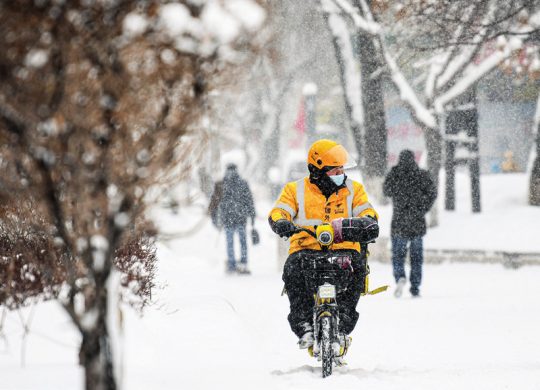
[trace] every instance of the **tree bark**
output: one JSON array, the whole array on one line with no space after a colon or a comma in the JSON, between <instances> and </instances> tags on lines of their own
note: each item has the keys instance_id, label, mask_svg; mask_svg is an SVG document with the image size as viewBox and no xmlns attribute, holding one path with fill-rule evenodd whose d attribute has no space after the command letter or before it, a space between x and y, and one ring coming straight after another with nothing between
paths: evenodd
<instances>
[{"instance_id":1,"label":"tree bark","mask_svg":"<svg viewBox=\"0 0 540 390\"><path fill-rule=\"evenodd\" d=\"M537 138L536 145L537 152L537 156L534 161L531 173L530 184L530 193L529 204L533 206L540 206L540 141L538 136Z\"/></svg>"},{"instance_id":2,"label":"tree bark","mask_svg":"<svg viewBox=\"0 0 540 390\"><path fill-rule=\"evenodd\" d=\"M355 89L360 90L362 83L360 79L356 85L354 80L350 80L350 72L348 72L348 64L343 51L345 46L350 44L350 38L341 36L334 29L330 20L331 17L336 18L340 18L336 14L332 14L326 10L323 5L323 16L326 23L331 34L337 64L339 69L340 81L343 93L343 98L350 128L358 155L359 165L363 157L363 151L362 120L358 116L363 115L357 111L360 111L360 107L355 107L354 100L350 93L350 89ZM334 18L334 23L338 20ZM344 39L349 40L349 42L344 41ZM343 25L346 22L342 21Z\"/></svg>"},{"instance_id":3,"label":"tree bark","mask_svg":"<svg viewBox=\"0 0 540 390\"><path fill-rule=\"evenodd\" d=\"M97 318L91 326L85 326L83 319L81 322L81 329L83 337L79 355L80 359L80 363L84 366L85 372L85 386L86 390L116 390L117 386L115 378L112 341L109 330L107 325L109 312L112 308L109 307L108 296L108 288L107 284L109 272L101 272L100 275L96 275L96 287L95 291L96 295L87 303L86 310L87 316L96 313Z\"/></svg>"},{"instance_id":4,"label":"tree bark","mask_svg":"<svg viewBox=\"0 0 540 390\"><path fill-rule=\"evenodd\" d=\"M364 116L365 139L364 144L365 161L364 170L365 178L382 177L386 174L387 166L387 135L384 100L382 88L382 72L378 75L375 73L380 71L383 65L378 52L375 47L372 35L360 30L357 37L361 74L361 92ZM361 15L364 16L359 1L356 0L355 3ZM368 5L370 8L374 0L367 0Z\"/></svg>"},{"instance_id":5,"label":"tree bark","mask_svg":"<svg viewBox=\"0 0 540 390\"><path fill-rule=\"evenodd\" d=\"M540 206L540 94L537 103L537 111L535 117L535 134L536 132L535 141L535 145L536 155L533 160L530 179L529 198L529 204L535 206Z\"/></svg>"},{"instance_id":6,"label":"tree bark","mask_svg":"<svg viewBox=\"0 0 540 390\"><path fill-rule=\"evenodd\" d=\"M427 155L427 169L434 184L437 190L437 197L439 192L439 173L441 168L443 140L441 133L438 128L434 129L423 126L424 137L426 141ZM437 203L436 201L429 212L428 227L434 227L438 226L438 212ZM418 121L417 124L421 124Z\"/></svg>"}]
</instances>

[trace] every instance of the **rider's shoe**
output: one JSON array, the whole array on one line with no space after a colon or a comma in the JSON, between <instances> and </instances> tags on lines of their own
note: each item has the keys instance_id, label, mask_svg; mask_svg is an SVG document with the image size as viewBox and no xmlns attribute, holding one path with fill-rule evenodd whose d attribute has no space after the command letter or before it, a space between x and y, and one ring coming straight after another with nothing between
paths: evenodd
<instances>
[{"instance_id":1,"label":"rider's shoe","mask_svg":"<svg viewBox=\"0 0 540 390\"><path fill-rule=\"evenodd\" d=\"M312 331L308 331L301 337L298 343L300 349L309 349L313 347L314 343L314 338L313 333ZM312 352L309 353L312 354Z\"/></svg>"},{"instance_id":2,"label":"rider's shoe","mask_svg":"<svg viewBox=\"0 0 540 390\"><path fill-rule=\"evenodd\" d=\"M396 298L402 297L401 296L403 292L403 289L406 283L406 279L404 277L400 277L397 282L396 290L395 290L394 294Z\"/></svg>"},{"instance_id":3,"label":"rider's shoe","mask_svg":"<svg viewBox=\"0 0 540 390\"><path fill-rule=\"evenodd\" d=\"M305 322L300 325L303 327L304 333L302 337L300 338L298 343L300 349L308 349L314 345L314 341L313 330L312 326L309 323Z\"/></svg>"},{"instance_id":4,"label":"rider's shoe","mask_svg":"<svg viewBox=\"0 0 540 390\"><path fill-rule=\"evenodd\" d=\"M352 339L349 335L339 334L338 338L339 342L333 342L334 356L334 360L337 366L342 366L347 364L344 359L344 357L347 353L348 349L352 343Z\"/></svg>"}]
</instances>

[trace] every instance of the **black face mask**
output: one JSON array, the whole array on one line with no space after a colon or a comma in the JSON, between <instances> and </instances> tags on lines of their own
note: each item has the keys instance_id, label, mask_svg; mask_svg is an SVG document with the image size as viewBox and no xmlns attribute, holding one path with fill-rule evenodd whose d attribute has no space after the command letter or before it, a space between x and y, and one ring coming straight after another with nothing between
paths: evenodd
<instances>
[{"instance_id":1,"label":"black face mask","mask_svg":"<svg viewBox=\"0 0 540 390\"><path fill-rule=\"evenodd\" d=\"M321 191L327 200L333 193L337 193L341 189L346 187L346 181L347 177L345 174L344 182L339 186L334 183L327 173L333 167L324 167L320 169L309 163L308 168L310 174L310 178L309 176L310 183L315 184Z\"/></svg>"}]
</instances>

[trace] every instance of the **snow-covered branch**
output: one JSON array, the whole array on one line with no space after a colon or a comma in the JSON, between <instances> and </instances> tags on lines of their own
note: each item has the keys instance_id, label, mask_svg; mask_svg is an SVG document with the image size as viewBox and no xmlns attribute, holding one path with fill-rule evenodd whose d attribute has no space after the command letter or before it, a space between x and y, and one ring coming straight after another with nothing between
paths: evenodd
<instances>
[{"instance_id":1,"label":"snow-covered branch","mask_svg":"<svg viewBox=\"0 0 540 390\"><path fill-rule=\"evenodd\" d=\"M463 94L466 90L476 83L484 76L491 71L512 54L513 49L521 47L521 41L518 37L511 40L515 43L510 43L500 50L496 51L487 58L478 64L471 63L467 68L460 79L456 81L454 85L446 92L435 99L435 108L438 113L444 112L444 106Z\"/></svg>"},{"instance_id":2,"label":"snow-covered branch","mask_svg":"<svg viewBox=\"0 0 540 390\"><path fill-rule=\"evenodd\" d=\"M457 78L462 71L472 62L478 53L481 49L481 45L478 46L468 46L464 47L462 51L451 61L447 61L445 71L437 78L436 83L436 90L444 90L447 85Z\"/></svg>"},{"instance_id":3,"label":"snow-covered branch","mask_svg":"<svg viewBox=\"0 0 540 390\"><path fill-rule=\"evenodd\" d=\"M383 54L389 69L391 78L400 95L401 100L409 106L413 111L413 113L417 119L424 123L426 127L432 128L436 128L437 124L436 119L431 111L425 107L419 99L417 95L398 67L394 58L390 55L388 51L383 49Z\"/></svg>"},{"instance_id":4,"label":"snow-covered branch","mask_svg":"<svg viewBox=\"0 0 540 390\"><path fill-rule=\"evenodd\" d=\"M363 122L363 110L361 100L360 87L361 83L359 70L353 55L352 45L350 39L350 34L347 23L343 19L340 14L340 9L333 4L332 0L321 0L323 12L326 12L328 26L333 36L337 56L343 79L342 85L346 99L346 103L349 107L351 119L351 126L362 126Z\"/></svg>"},{"instance_id":5,"label":"snow-covered branch","mask_svg":"<svg viewBox=\"0 0 540 390\"><path fill-rule=\"evenodd\" d=\"M374 21L373 17L368 7L364 3L366 11L366 18L363 18L358 12L350 3L345 0L324 0L322 5L326 5L329 10L325 12L336 12L330 6L330 1L336 4L342 12L344 12L354 23L355 27L359 30L366 32L373 35L378 35L382 33L382 30L380 25Z\"/></svg>"},{"instance_id":6,"label":"snow-covered branch","mask_svg":"<svg viewBox=\"0 0 540 390\"><path fill-rule=\"evenodd\" d=\"M363 31L374 35L377 42L376 47L380 47L385 60L390 71L391 78L400 95L400 97L414 112L415 117L430 128L435 128L437 123L435 117L422 103L413 89L400 70L395 60L390 53L390 51L385 42L384 32L378 23L374 22L367 22L365 19L375 20L366 4L365 10L366 14L366 19L361 17L357 10L344 0L332 0L338 5L341 11L347 14L354 23L356 28ZM324 0L328 3L331 0Z\"/></svg>"},{"instance_id":7,"label":"snow-covered branch","mask_svg":"<svg viewBox=\"0 0 540 390\"><path fill-rule=\"evenodd\" d=\"M447 60L442 72L436 81L436 90L442 94L450 88L455 79L461 76L465 70L474 60L481 51L485 45L489 31L487 28L480 28L474 35L471 45L464 46L460 45L450 46L450 54L447 58ZM456 42L460 42L466 30L471 30L470 24L475 19L481 5L477 4L472 6L470 12L464 15L466 25L461 25L457 26L454 36ZM489 23L493 19L497 7L494 3L490 3L488 12L484 17L484 22Z\"/></svg>"},{"instance_id":8,"label":"snow-covered branch","mask_svg":"<svg viewBox=\"0 0 540 390\"><path fill-rule=\"evenodd\" d=\"M426 82L425 91L426 95L430 100L433 96L435 91L435 85L437 80L444 68L444 66L450 54L445 52L443 52L431 58L428 74L426 78Z\"/></svg>"}]
</instances>

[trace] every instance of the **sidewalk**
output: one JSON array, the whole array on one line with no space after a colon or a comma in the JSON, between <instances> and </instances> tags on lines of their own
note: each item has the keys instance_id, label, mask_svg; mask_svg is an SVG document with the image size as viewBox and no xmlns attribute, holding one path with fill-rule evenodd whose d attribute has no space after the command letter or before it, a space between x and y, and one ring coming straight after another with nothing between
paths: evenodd
<instances>
[{"instance_id":1,"label":"sidewalk","mask_svg":"<svg viewBox=\"0 0 540 390\"><path fill-rule=\"evenodd\" d=\"M444 173L441 171L439 194L437 201L439 224L436 228L429 228L424 240L425 261L436 263L446 260L479 262L502 263L511 268L526 264L540 264L540 207L528 206L528 175L519 173L515 174L481 175L481 202L482 212L472 213L469 176L462 171L456 174L456 211L444 211ZM379 215L381 232L376 244L370 246L371 258L383 262L391 262L390 227L392 212L392 205L381 206L373 202Z\"/></svg>"},{"instance_id":2,"label":"sidewalk","mask_svg":"<svg viewBox=\"0 0 540 390\"><path fill-rule=\"evenodd\" d=\"M540 252L516 252L463 249L446 249L424 248L424 263L441 263L445 261L457 262L501 263L508 268L517 268L523 265L540 265ZM384 263L391 263L391 245L389 237L380 237L375 244L369 245L370 259Z\"/></svg>"}]
</instances>

